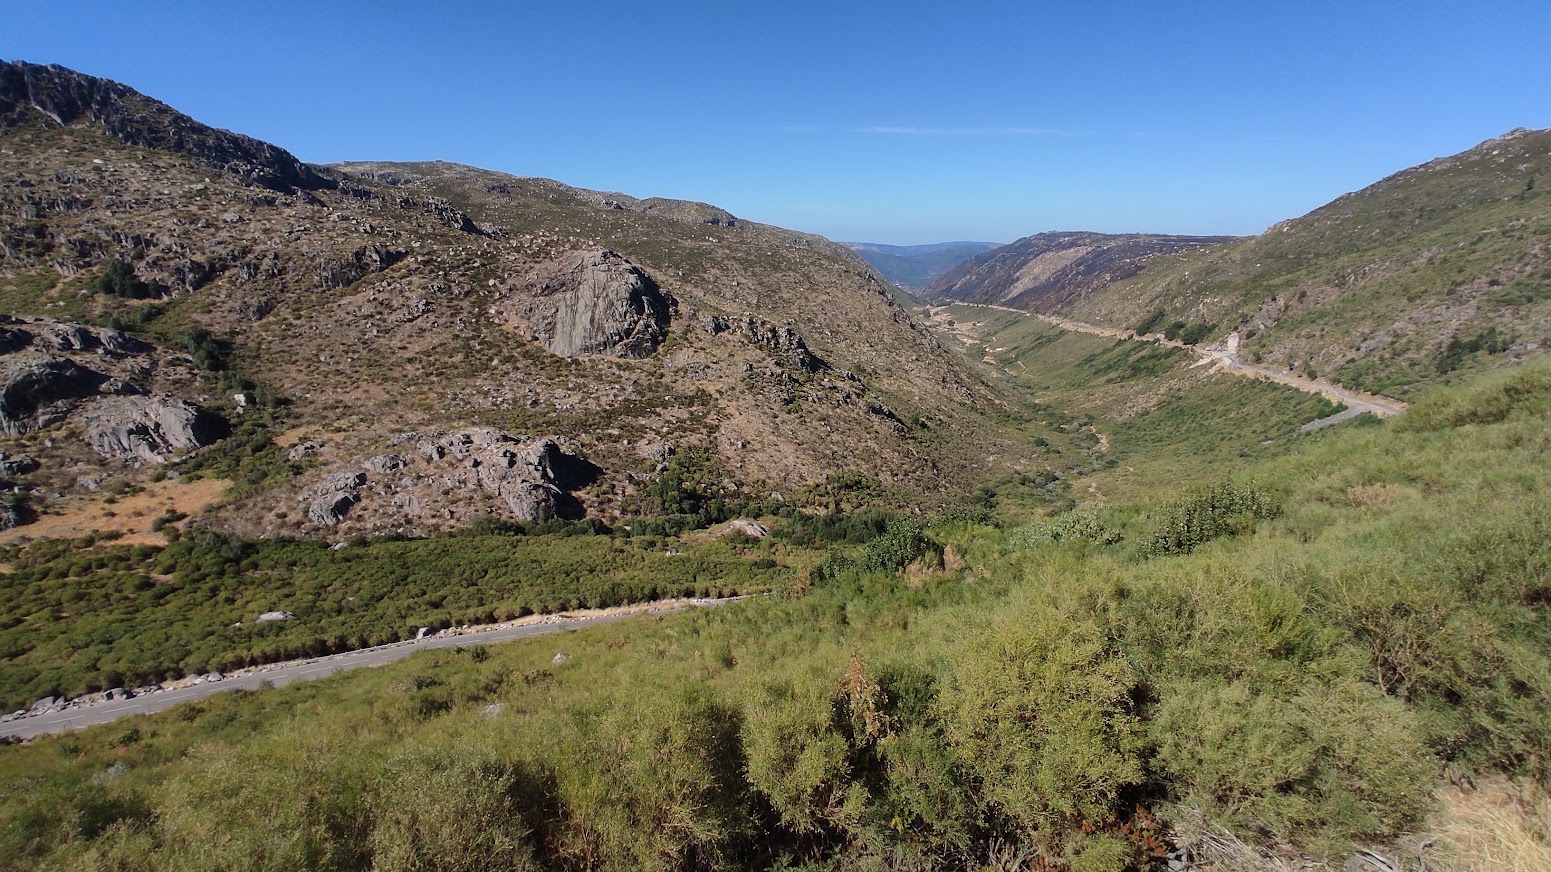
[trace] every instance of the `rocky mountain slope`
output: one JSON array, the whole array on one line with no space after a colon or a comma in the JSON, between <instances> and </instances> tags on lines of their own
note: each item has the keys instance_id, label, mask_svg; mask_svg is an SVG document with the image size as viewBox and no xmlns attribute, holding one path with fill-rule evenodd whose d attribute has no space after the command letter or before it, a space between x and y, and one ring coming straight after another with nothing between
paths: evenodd
<instances>
[{"instance_id":1,"label":"rocky mountain slope","mask_svg":"<svg viewBox=\"0 0 1551 872\"><path fill-rule=\"evenodd\" d=\"M711 497L778 494L787 499L851 474L910 499L941 499L979 479L987 456L1038 460L1040 450L985 423L1003 402L893 301L885 282L849 251L820 238L742 220L710 205L594 192L446 163L308 166L280 148L203 125L121 85L55 67L0 62L0 311L33 320L14 327L35 337L6 356L35 355L39 334L105 324L143 346L141 372L102 349L119 340L97 333L97 349L48 350L46 357L123 382L115 404L138 406L157 396L236 426L205 463L242 480L211 522L246 535L363 535L457 528L483 515L523 519L549 513L610 518L640 510L667 469ZM15 479L46 512L82 497L57 471L84 460L50 453L89 444L95 398L76 397L0 442L0 452L29 453L39 470ZM103 468L131 484L193 446L153 438ZM7 397L28 393L18 363L3 386Z\"/></svg>"},{"instance_id":2,"label":"rocky mountain slope","mask_svg":"<svg viewBox=\"0 0 1551 872\"><path fill-rule=\"evenodd\" d=\"M1357 388L1401 396L1453 374L1516 359L1545 345L1551 335L1551 206L1546 190L1551 173L1551 131L1517 130L1458 154L1408 169L1236 245L1155 259L1138 275L1062 305L1062 313L1083 321L1129 327L1147 322L1192 324L1207 338L1239 333L1244 354L1260 361L1325 376Z\"/></svg>"},{"instance_id":3,"label":"rocky mountain slope","mask_svg":"<svg viewBox=\"0 0 1551 872\"><path fill-rule=\"evenodd\" d=\"M1137 275L1152 257L1219 246L1234 241L1232 237L1175 236L1151 234L1106 234L1086 232L1048 232L1027 237L968 259L936 279L924 289L923 296L1010 307L1048 313L1082 299L1114 283Z\"/></svg>"},{"instance_id":4,"label":"rocky mountain slope","mask_svg":"<svg viewBox=\"0 0 1551 872\"><path fill-rule=\"evenodd\" d=\"M856 253L887 279L902 289L913 293L925 288L941 275L969 258L998 247L998 243L976 242L954 242L904 246L870 243L847 242L842 244Z\"/></svg>"}]
</instances>

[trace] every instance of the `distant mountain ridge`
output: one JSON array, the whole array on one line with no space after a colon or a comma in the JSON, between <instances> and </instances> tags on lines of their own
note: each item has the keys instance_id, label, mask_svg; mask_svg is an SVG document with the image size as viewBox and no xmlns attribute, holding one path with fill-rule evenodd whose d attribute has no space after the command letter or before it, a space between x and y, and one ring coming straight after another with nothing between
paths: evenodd
<instances>
[{"instance_id":1,"label":"distant mountain ridge","mask_svg":"<svg viewBox=\"0 0 1551 872\"><path fill-rule=\"evenodd\" d=\"M1049 232L1033 235L971 257L937 278L923 291L925 296L1027 309L1031 311L1052 312L1140 272L1148 260L1156 256L1211 247L1238 241L1234 236L1184 236L1153 234L1108 234L1092 232Z\"/></svg>"},{"instance_id":2,"label":"distant mountain ridge","mask_svg":"<svg viewBox=\"0 0 1551 872\"><path fill-rule=\"evenodd\" d=\"M875 243L846 242L841 244L852 250L892 283L909 292L920 291L945 272L967 259L988 250L998 247L1001 243L958 241L904 246Z\"/></svg>"}]
</instances>

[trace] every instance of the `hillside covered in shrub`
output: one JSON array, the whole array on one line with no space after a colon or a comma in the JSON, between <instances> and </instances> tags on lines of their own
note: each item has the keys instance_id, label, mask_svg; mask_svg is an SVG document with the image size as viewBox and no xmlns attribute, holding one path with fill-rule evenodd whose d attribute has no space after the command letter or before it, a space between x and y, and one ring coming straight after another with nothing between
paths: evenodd
<instances>
[{"instance_id":1,"label":"hillside covered in shrub","mask_svg":"<svg viewBox=\"0 0 1551 872\"><path fill-rule=\"evenodd\" d=\"M858 524L825 539L790 536L831 551L821 564L791 565L774 596L710 611L466 652L428 652L392 666L276 690L226 694L173 711L0 750L0 836L5 868L540 869L1150 868L1168 853L1204 864L1307 858L1337 866L1359 848L1408 857L1441 825L1435 788L1508 776L1531 789L1551 775L1551 537L1548 533L1551 368L1537 363L1426 397L1396 421L1347 425L1308 436L1294 450L1163 496L1045 516L960 511L921 524ZM1426 847L1430 869L1461 861L1447 837Z\"/></svg>"}]
</instances>

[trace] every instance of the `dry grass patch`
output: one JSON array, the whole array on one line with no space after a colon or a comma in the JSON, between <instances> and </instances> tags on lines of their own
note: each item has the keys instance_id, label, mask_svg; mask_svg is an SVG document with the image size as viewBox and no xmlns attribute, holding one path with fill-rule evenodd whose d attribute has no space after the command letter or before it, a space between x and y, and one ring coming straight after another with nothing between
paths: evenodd
<instances>
[{"instance_id":1,"label":"dry grass patch","mask_svg":"<svg viewBox=\"0 0 1551 872\"><path fill-rule=\"evenodd\" d=\"M1495 779L1481 782L1476 788L1451 787L1440 795L1441 809L1434 822L1439 841L1430 853L1429 868L1450 872L1542 872L1551 869L1551 795L1532 783Z\"/></svg>"},{"instance_id":2,"label":"dry grass patch","mask_svg":"<svg viewBox=\"0 0 1551 872\"><path fill-rule=\"evenodd\" d=\"M222 479L200 479L192 481L165 480L148 484L138 493L116 497L110 508L106 502L108 493L101 493L60 506L40 515L34 523L0 533L0 545L40 539L81 538L98 531L119 532L118 544L129 545L141 544L166 545L167 539L161 532L151 530L156 519L170 513L194 516L214 506L230 486L230 482Z\"/></svg>"}]
</instances>

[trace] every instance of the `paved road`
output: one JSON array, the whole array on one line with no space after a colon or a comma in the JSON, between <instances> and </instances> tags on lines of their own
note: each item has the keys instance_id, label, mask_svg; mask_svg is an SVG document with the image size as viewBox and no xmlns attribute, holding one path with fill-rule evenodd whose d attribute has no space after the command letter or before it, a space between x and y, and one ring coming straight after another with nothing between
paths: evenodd
<instances>
[{"instance_id":1,"label":"paved road","mask_svg":"<svg viewBox=\"0 0 1551 872\"><path fill-rule=\"evenodd\" d=\"M46 734L74 730L108 722L130 715L161 711L182 703L241 688L256 689L266 682L276 687L302 680L312 680L343 671L387 664L424 650L490 644L584 628L648 614L665 614L695 607L720 605L743 597L708 599L619 613L570 617L553 622L525 624L457 635L437 636L411 642L402 642L296 662L219 681L147 694L131 699L99 703L47 714L23 718L0 725L0 737L11 736L24 739Z\"/></svg>"}]
</instances>

